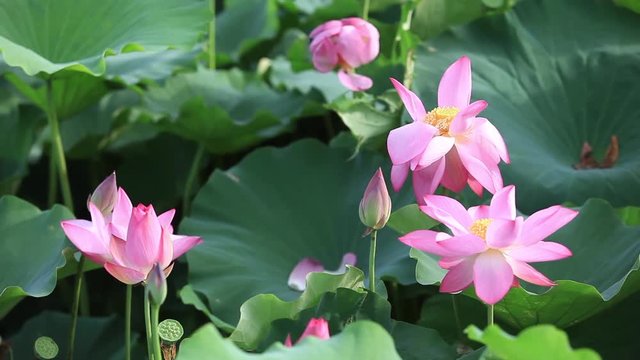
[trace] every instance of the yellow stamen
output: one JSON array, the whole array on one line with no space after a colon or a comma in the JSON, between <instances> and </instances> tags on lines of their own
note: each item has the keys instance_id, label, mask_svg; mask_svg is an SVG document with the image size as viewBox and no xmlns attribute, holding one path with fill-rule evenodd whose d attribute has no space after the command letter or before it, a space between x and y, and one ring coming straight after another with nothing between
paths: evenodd
<instances>
[{"instance_id":1,"label":"yellow stamen","mask_svg":"<svg viewBox=\"0 0 640 360\"><path fill-rule=\"evenodd\" d=\"M475 235L483 239L486 239L486 234L488 227L492 221L492 219L486 218L482 218L484 219L479 219L473 222L470 227L470 232Z\"/></svg>"},{"instance_id":2,"label":"yellow stamen","mask_svg":"<svg viewBox=\"0 0 640 360\"><path fill-rule=\"evenodd\" d=\"M445 135L449 136L449 128L453 120L458 113L459 109L455 107L436 107L436 108L428 112L424 120L427 123L437 128L440 136Z\"/></svg>"}]
</instances>

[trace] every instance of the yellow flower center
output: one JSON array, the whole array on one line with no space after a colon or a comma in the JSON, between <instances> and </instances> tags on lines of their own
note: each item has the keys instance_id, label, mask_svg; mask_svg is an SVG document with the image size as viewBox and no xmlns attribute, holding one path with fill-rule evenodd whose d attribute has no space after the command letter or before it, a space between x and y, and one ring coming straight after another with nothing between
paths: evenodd
<instances>
[{"instance_id":1,"label":"yellow flower center","mask_svg":"<svg viewBox=\"0 0 640 360\"><path fill-rule=\"evenodd\" d=\"M486 240L486 234L488 227L493 220L486 218L482 218L484 219L479 219L473 222L470 227L470 232L475 235L481 238Z\"/></svg>"},{"instance_id":2,"label":"yellow flower center","mask_svg":"<svg viewBox=\"0 0 640 360\"><path fill-rule=\"evenodd\" d=\"M436 108L428 112L424 120L427 123L437 128L440 136L444 135L448 136L450 124L458 113L459 109L455 107L436 107Z\"/></svg>"}]
</instances>

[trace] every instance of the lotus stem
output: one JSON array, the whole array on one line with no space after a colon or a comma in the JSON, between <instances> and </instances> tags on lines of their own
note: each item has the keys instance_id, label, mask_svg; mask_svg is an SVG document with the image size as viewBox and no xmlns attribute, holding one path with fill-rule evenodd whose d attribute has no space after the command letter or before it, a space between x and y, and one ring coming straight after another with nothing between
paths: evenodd
<instances>
[{"instance_id":1,"label":"lotus stem","mask_svg":"<svg viewBox=\"0 0 640 360\"><path fill-rule=\"evenodd\" d=\"M209 26L208 47L207 52L208 50L209 62L209 69L216 69L216 50L215 45L216 23L216 0L209 0L209 6L212 13L212 17Z\"/></svg>"},{"instance_id":2,"label":"lotus stem","mask_svg":"<svg viewBox=\"0 0 640 360\"><path fill-rule=\"evenodd\" d=\"M73 212L74 210L65 156L60 132L59 123L55 106L55 100L53 96L53 84L51 79L47 79L47 115L51 133L52 155L55 159L59 181L61 187L64 205Z\"/></svg>"},{"instance_id":3,"label":"lotus stem","mask_svg":"<svg viewBox=\"0 0 640 360\"><path fill-rule=\"evenodd\" d=\"M364 20L368 20L369 9L370 5L370 0L364 0L362 17Z\"/></svg>"},{"instance_id":4,"label":"lotus stem","mask_svg":"<svg viewBox=\"0 0 640 360\"><path fill-rule=\"evenodd\" d=\"M158 330L159 320L159 316L160 304L151 303L151 336L153 355L153 360L163 360L160 344L159 334Z\"/></svg>"},{"instance_id":5,"label":"lotus stem","mask_svg":"<svg viewBox=\"0 0 640 360\"><path fill-rule=\"evenodd\" d=\"M371 292L376 292L376 288L375 265L376 243L377 234L377 230L373 230L371 233L370 254L369 255L369 285Z\"/></svg>"},{"instance_id":6,"label":"lotus stem","mask_svg":"<svg viewBox=\"0 0 640 360\"><path fill-rule=\"evenodd\" d=\"M487 318L487 326L493 325L494 323L494 305L488 305Z\"/></svg>"},{"instance_id":7,"label":"lotus stem","mask_svg":"<svg viewBox=\"0 0 640 360\"><path fill-rule=\"evenodd\" d=\"M131 360L131 313L132 291L132 285L127 284L126 287L125 313L125 360Z\"/></svg>"},{"instance_id":8,"label":"lotus stem","mask_svg":"<svg viewBox=\"0 0 640 360\"><path fill-rule=\"evenodd\" d=\"M453 309L455 322L456 323L457 335L459 339L463 339L463 331L461 323L459 311L457 302L457 298L455 295L451 295Z\"/></svg>"},{"instance_id":9,"label":"lotus stem","mask_svg":"<svg viewBox=\"0 0 640 360\"><path fill-rule=\"evenodd\" d=\"M48 179L49 183L48 194L48 198L47 203L49 208L53 206L57 200L58 192L57 194L58 187L56 162L56 158L53 156L54 150L54 146L52 142L51 145L49 160L49 175Z\"/></svg>"},{"instance_id":10,"label":"lotus stem","mask_svg":"<svg viewBox=\"0 0 640 360\"><path fill-rule=\"evenodd\" d=\"M146 330L146 339L148 356L149 360L153 360L153 352L151 338L151 318L150 301L148 292L145 288L144 305L145 326Z\"/></svg>"},{"instance_id":11,"label":"lotus stem","mask_svg":"<svg viewBox=\"0 0 640 360\"><path fill-rule=\"evenodd\" d=\"M84 266L86 259L84 256L81 256L78 264L78 268L76 273L74 289L74 299L72 307L72 320L70 326L68 342L67 357L68 360L72 360L74 351L76 330L78 314L79 306L80 302L81 290L83 279L82 275Z\"/></svg>"},{"instance_id":12,"label":"lotus stem","mask_svg":"<svg viewBox=\"0 0 640 360\"><path fill-rule=\"evenodd\" d=\"M183 212L188 215L191 204L191 193L195 183L197 179L198 172L205 154L206 150L204 143L200 143L196 152L194 156L187 180L185 186L183 197Z\"/></svg>"}]
</instances>

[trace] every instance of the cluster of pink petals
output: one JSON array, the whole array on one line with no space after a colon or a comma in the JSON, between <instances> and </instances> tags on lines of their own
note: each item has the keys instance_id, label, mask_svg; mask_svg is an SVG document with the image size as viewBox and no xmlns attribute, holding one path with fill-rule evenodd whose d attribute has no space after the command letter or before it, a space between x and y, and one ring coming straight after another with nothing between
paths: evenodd
<instances>
[{"instance_id":1,"label":"cluster of pink petals","mask_svg":"<svg viewBox=\"0 0 640 360\"><path fill-rule=\"evenodd\" d=\"M338 77L342 84L350 90L359 91L369 89L373 84L370 78L355 73L355 68L368 63L375 59L379 52L379 32L372 24L360 18L353 17L340 20L331 20L315 28L310 34L311 39L310 50L314 67L321 72L328 72L339 66Z\"/></svg>"},{"instance_id":2,"label":"cluster of pink petals","mask_svg":"<svg viewBox=\"0 0 640 360\"><path fill-rule=\"evenodd\" d=\"M413 171L413 185L417 201L421 202L425 195L434 193L439 184L455 192L461 192L467 183L476 194L481 195L484 187L493 194L504 186L498 165L501 159L508 164L510 159L503 139L497 129L485 118L476 116L488 106L484 99L470 103L472 83L470 59L462 56L446 70L440 81L438 89L438 107L428 112L418 97L395 79L391 79L413 122L391 131L388 137L387 146L392 163L391 182L396 191L400 190L408 175L409 171Z\"/></svg>"},{"instance_id":3,"label":"cluster of pink petals","mask_svg":"<svg viewBox=\"0 0 640 360\"><path fill-rule=\"evenodd\" d=\"M298 262L290 274L288 281L288 286L292 289L298 291L304 291L306 287L307 276L313 272L324 272L336 275L343 274L346 270L347 265L351 266L355 266L358 257L353 253L349 252L343 256L342 261L337 270L333 271L325 271L324 265L317 259L309 257L304 258Z\"/></svg>"},{"instance_id":4,"label":"cluster of pink petals","mask_svg":"<svg viewBox=\"0 0 640 360\"><path fill-rule=\"evenodd\" d=\"M439 265L448 271L441 284L440 292L458 293L473 283L478 297L487 304L495 304L505 296L511 287L517 285L517 278L542 286L551 286L555 284L527 263L557 260L571 256L571 251L563 245L543 240L577 216L576 211L559 206L553 206L539 211L524 219L516 214L515 197L515 188L511 185L496 192L489 206L485 205L472 207L467 210L456 200L444 196L432 195L426 196L425 201L426 205L420 207L423 212L446 225L450 229L453 236L446 233L427 230L414 231L400 238L403 243L415 248L441 257Z\"/></svg>"},{"instance_id":5,"label":"cluster of pink petals","mask_svg":"<svg viewBox=\"0 0 640 360\"><path fill-rule=\"evenodd\" d=\"M297 344L303 339L310 336L319 338L323 340L326 340L330 338L330 335L328 323L325 319L321 318L312 318L307 325L304 331L296 343ZM293 346L290 334L285 340L284 345L288 347L292 347Z\"/></svg>"},{"instance_id":6,"label":"cluster of pink petals","mask_svg":"<svg viewBox=\"0 0 640 360\"><path fill-rule=\"evenodd\" d=\"M102 264L109 273L121 282L128 284L135 284L146 280L151 271L156 264L167 273L171 270L172 261L203 241L200 237L190 236L174 235L171 223L175 213L174 208L157 216L153 207L140 204L134 207L123 189L117 187L114 173L100 184L95 193L89 200L88 205L92 220L68 220L61 223L62 228L69 239L83 254L96 263Z\"/></svg>"}]
</instances>

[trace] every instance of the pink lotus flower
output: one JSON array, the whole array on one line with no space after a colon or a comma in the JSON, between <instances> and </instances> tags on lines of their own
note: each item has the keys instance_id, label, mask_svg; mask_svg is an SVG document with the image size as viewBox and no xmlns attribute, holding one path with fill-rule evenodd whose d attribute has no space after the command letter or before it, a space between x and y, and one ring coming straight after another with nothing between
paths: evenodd
<instances>
[{"instance_id":1,"label":"pink lotus flower","mask_svg":"<svg viewBox=\"0 0 640 360\"><path fill-rule=\"evenodd\" d=\"M362 199L359 206L359 215L361 220L364 225L371 229L376 230L382 229L386 224L390 216L392 204L381 169L379 167L371 179L366 188Z\"/></svg>"},{"instance_id":2,"label":"pink lotus flower","mask_svg":"<svg viewBox=\"0 0 640 360\"><path fill-rule=\"evenodd\" d=\"M300 342L303 339L310 336L319 338L323 340L326 340L330 338L329 328L328 323L325 319L321 318L312 318L307 325L307 326L303 333L297 341L296 344ZM288 335L285 341L284 345L288 347L292 347L293 346L290 334Z\"/></svg>"},{"instance_id":3,"label":"pink lotus flower","mask_svg":"<svg viewBox=\"0 0 640 360\"><path fill-rule=\"evenodd\" d=\"M442 281L440 291L448 293L458 293L473 283L478 297L487 304L494 304L501 300L512 286L517 286L517 278L542 286L554 286L553 282L527 263L534 262L542 262L562 259L572 255L571 251L559 243L542 241L547 237L572 220L579 212L559 206L553 206L536 212L525 220L516 214L515 199L515 187L511 185L496 192L489 206L485 205L472 207L467 210L456 200L444 196L430 195L425 198L426 205L420 207L423 212L446 225L454 235L428 230L420 230L409 233L400 238L402 242L419 250L441 256L439 263L442 268L449 270Z\"/></svg>"},{"instance_id":4,"label":"pink lotus flower","mask_svg":"<svg viewBox=\"0 0 640 360\"><path fill-rule=\"evenodd\" d=\"M510 162L506 146L499 132L486 118L475 117L488 106L484 99L470 103L471 93L471 64L469 59L463 56L450 66L442 76L438 89L438 106L427 113L419 98L395 79L391 80L411 117L413 122L391 131L387 143L388 151L393 164L391 175L392 184L396 192L400 189L408 176L409 170L413 171L413 185L417 200L421 202L425 195L433 194L439 184L455 192L461 191L467 183L476 194L481 195L484 187L493 194L502 188L503 183L498 164L501 158L506 163Z\"/></svg>"},{"instance_id":5,"label":"pink lotus flower","mask_svg":"<svg viewBox=\"0 0 640 360\"><path fill-rule=\"evenodd\" d=\"M338 73L339 79L344 86L353 91L360 91L368 89L372 86L372 80L366 76L355 74L355 68L368 63L377 57L379 50L379 32L372 24L360 18L353 17L340 20L331 20L317 27L310 33L311 41L310 48L313 63L316 69L321 72L329 72L337 66L341 67Z\"/></svg>"},{"instance_id":6,"label":"pink lotus flower","mask_svg":"<svg viewBox=\"0 0 640 360\"><path fill-rule=\"evenodd\" d=\"M326 271L324 265L317 259L309 257L303 258L293 269L288 279L288 286L292 289L298 291L304 291L306 288L306 281L309 274L313 272L324 272L336 275L343 274L346 270L346 265L355 266L358 257L353 253L350 252L343 255L342 261L337 270L333 271Z\"/></svg>"},{"instance_id":7,"label":"pink lotus flower","mask_svg":"<svg viewBox=\"0 0 640 360\"><path fill-rule=\"evenodd\" d=\"M111 201L110 196L98 197L103 203L98 205L89 200L88 205L92 220L62 220L61 225L66 235L83 254L96 263L102 264L109 273L117 279L127 284L135 284L146 280L154 265L158 264L168 274L172 261L202 241L201 237L174 235L171 222L175 213L174 209L157 216L153 207L140 204L134 208L125 191L120 187L117 192L117 197L108 213L110 206L103 206ZM115 187L115 173L100 185L94 194ZM105 215L100 209L105 210Z\"/></svg>"}]
</instances>

